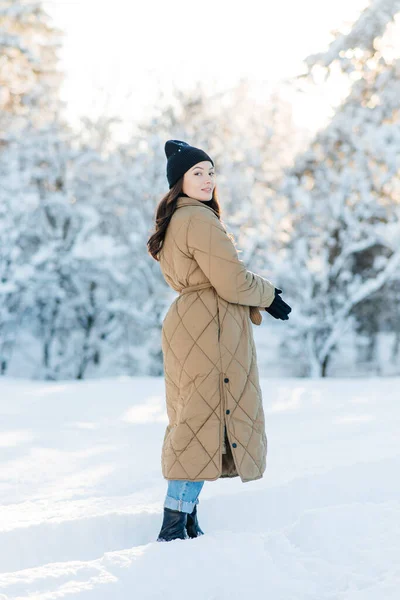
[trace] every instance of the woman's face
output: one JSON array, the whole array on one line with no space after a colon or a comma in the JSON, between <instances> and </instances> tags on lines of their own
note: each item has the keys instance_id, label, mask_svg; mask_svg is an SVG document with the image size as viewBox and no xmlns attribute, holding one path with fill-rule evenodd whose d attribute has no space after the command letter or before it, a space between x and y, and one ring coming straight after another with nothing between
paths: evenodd
<instances>
[{"instance_id":1,"label":"woman's face","mask_svg":"<svg viewBox=\"0 0 400 600\"><path fill-rule=\"evenodd\" d=\"M183 183L183 192L189 196L198 200L205 201L211 200L215 184L215 170L210 161L206 160L198 163L184 174Z\"/></svg>"}]
</instances>

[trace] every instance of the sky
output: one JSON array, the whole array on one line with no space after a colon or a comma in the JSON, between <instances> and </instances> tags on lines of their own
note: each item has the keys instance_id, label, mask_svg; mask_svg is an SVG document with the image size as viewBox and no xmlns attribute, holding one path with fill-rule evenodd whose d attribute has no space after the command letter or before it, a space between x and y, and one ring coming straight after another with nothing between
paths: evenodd
<instances>
[{"instance_id":1,"label":"sky","mask_svg":"<svg viewBox=\"0 0 400 600\"><path fill-rule=\"evenodd\" d=\"M62 90L68 116L72 120L83 114L117 113L129 122L150 111L160 87L167 97L173 86L188 89L200 79L212 92L231 87L243 76L251 81L259 98L265 97L266 91L280 81L303 72L302 59L310 53L323 51L331 39L330 30L347 27L367 4L369 0L336 0L332 2L317 0L288 1L279 3L268 0L247 0L243 2L219 0L190 3L185 0L130 2L126 0L45 0L43 4L56 26L65 32L64 45L59 54L66 77ZM306 94L296 94L293 118L303 126L316 127L326 119L329 103L338 101L345 90L340 81L334 81L328 87L311 90Z\"/></svg>"}]
</instances>

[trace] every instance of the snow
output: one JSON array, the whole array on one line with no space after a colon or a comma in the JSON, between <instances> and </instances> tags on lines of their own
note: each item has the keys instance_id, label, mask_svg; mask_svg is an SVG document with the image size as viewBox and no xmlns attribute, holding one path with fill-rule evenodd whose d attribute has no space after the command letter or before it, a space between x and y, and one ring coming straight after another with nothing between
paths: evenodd
<instances>
[{"instance_id":1,"label":"snow","mask_svg":"<svg viewBox=\"0 0 400 600\"><path fill-rule=\"evenodd\" d=\"M0 378L0 600L97 599L176 599L185 589L192 600L236 600L253 597L280 600L395 600L399 590L400 488L399 402L400 378L303 379L261 378L269 446L267 466L263 479L242 484L239 478L206 482L199 497L199 521L205 533L201 538L161 543L155 541L161 526L163 504L167 483L161 475L160 452L167 419L164 403L164 380L160 377L123 377L97 380L45 382Z\"/></svg>"}]
</instances>

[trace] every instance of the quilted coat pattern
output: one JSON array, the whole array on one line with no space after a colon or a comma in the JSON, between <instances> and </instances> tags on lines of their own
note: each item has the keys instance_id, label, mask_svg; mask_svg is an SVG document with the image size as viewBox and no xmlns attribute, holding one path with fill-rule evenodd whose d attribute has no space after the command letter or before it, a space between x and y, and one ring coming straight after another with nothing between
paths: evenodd
<instances>
[{"instance_id":1,"label":"quilted coat pattern","mask_svg":"<svg viewBox=\"0 0 400 600\"><path fill-rule=\"evenodd\" d=\"M262 319L260 310L271 305L275 295L275 286L268 280L247 270L224 226L213 209L200 201L186 196L180 196L174 213L169 224L159 257L162 274L169 285L179 294L168 309L162 323L162 346L168 421L162 446L161 466L164 478L197 481L240 476L243 483L261 478L266 468L267 440L255 345L253 337L252 323L259 325Z\"/></svg>"}]
</instances>

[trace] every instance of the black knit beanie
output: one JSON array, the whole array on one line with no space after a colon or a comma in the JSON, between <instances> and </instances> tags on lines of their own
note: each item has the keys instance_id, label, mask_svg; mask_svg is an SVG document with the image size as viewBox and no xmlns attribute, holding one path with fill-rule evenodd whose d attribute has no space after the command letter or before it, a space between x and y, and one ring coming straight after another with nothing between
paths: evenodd
<instances>
[{"instance_id":1,"label":"black knit beanie","mask_svg":"<svg viewBox=\"0 0 400 600\"><path fill-rule=\"evenodd\" d=\"M188 170L199 162L206 160L210 161L214 167L214 163L207 153L200 149L192 146L183 141L177 140L168 140L165 145L165 153L168 160L167 161L166 173L170 189Z\"/></svg>"}]
</instances>

